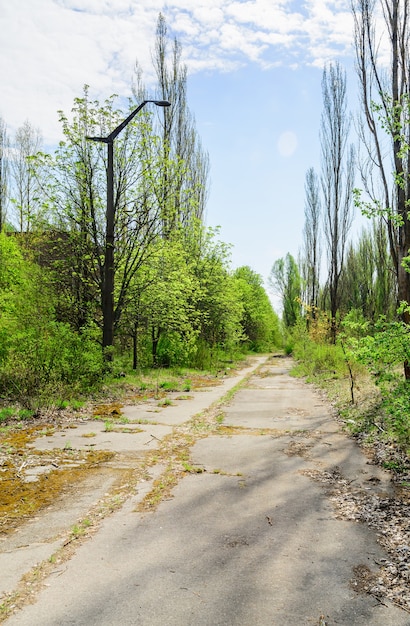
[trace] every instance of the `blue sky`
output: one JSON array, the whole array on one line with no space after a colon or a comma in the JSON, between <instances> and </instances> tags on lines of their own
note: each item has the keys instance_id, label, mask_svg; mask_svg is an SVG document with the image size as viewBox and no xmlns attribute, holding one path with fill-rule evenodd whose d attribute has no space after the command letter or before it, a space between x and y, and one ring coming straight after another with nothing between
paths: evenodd
<instances>
[{"instance_id":1,"label":"blue sky","mask_svg":"<svg viewBox=\"0 0 410 626\"><path fill-rule=\"evenodd\" d=\"M233 244L232 266L249 265L266 279L275 260L289 252L296 256L302 242L305 173L310 166L320 167L319 129L321 109L321 79L324 63L338 59L347 68L351 109L355 108L355 76L353 68L352 27L349 1L341 0L240 0L233 2L226 0L105 0L0 0L0 83L2 87L0 113L11 135L27 119L42 132L46 145L51 146L62 138L57 113L59 109L69 112L75 97L81 95L84 83L90 85L90 97L104 99L113 93L129 97L136 58L144 70L144 79L149 87L152 77L151 56L159 11L165 15L170 35L179 38L188 70L188 98L204 148L209 152L211 166L211 188L207 211L207 223L211 226L221 225L221 240Z\"/></svg>"},{"instance_id":2,"label":"blue sky","mask_svg":"<svg viewBox=\"0 0 410 626\"><path fill-rule=\"evenodd\" d=\"M249 265L264 276L268 274L275 259L289 251L296 255L300 244L304 218L304 176L309 166L318 164L320 148L317 135L320 119L320 91L321 71L313 68L303 68L286 72L278 68L263 70L252 65L225 75L192 76L190 89L199 131L209 152L211 165L211 190L207 222L221 225L223 239L234 243L233 258L235 265ZM213 93L211 111L206 95Z\"/></svg>"}]
</instances>

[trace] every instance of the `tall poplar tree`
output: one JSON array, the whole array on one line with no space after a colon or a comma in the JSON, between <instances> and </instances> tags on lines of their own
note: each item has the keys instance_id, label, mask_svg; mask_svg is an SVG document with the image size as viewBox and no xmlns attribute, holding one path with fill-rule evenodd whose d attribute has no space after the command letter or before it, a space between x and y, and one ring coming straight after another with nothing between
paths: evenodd
<instances>
[{"instance_id":1,"label":"tall poplar tree","mask_svg":"<svg viewBox=\"0 0 410 626\"><path fill-rule=\"evenodd\" d=\"M318 305L318 299L320 284L319 280L320 272L321 249L320 242L320 229L321 209L320 190L319 181L314 168L310 168L306 173L305 190L305 207L304 211L305 219L303 233L302 267L305 290L305 296L306 302L312 309L312 314L313 318L315 314L315 309Z\"/></svg>"},{"instance_id":2,"label":"tall poplar tree","mask_svg":"<svg viewBox=\"0 0 410 626\"><path fill-rule=\"evenodd\" d=\"M42 136L40 130L33 127L30 122L26 120L22 126L17 129L15 136L14 147L11 160L11 168L13 176L13 200L19 232L28 232L32 230L34 222L39 213L41 204L41 184L39 178L39 170L35 167L31 158L41 150L42 146Z\"/></svg>"},{"instance_id":3,"label":"tall poplar tree","mask_svg":"<svg viewBox=\"0 0 410 626\"><path fill-rule=\"evenodd\" d=\"M286 327L293 327L301 316L301 279L296 261L289 252L284 258L277 259L274 263L268 278L268 283L274 293L281 298L282 306L282 318Z\"/></svg>"},{"instance_id":4,"label":"tall poplar tree","mask_svg":"<svg viewBox=\"0 0 410 626\"><path fill-rule=\"evenodd\" d=\"M208 193L209 177L209 158L201 143L197 130L194 117L189 108L187 90L187 67L181 60L182 48L178 40L169 37L165 18L161 13L158 18L155 45L153 55L153 64L157 81L156 92L158 99L171 102L171 106L163 111L156 132L161 138L160 148L163 162L162 175L157 188L158 200L162 206L163 235L168 236L172 230L181 227L185 229L189 227L193 219L203 220ZM141 77L141 70L137 65L137 80L134 92L138 99L144 98L145 90Z\"/></svg>"},{"instance_id":5,"label":"tall poplar tree","mask_svg":"<svg viewBox=\"0 0 410 626\"><path fill-rule=\"evenodd\" d=\"M353 214L354 154L353 147L348 145L351 119L347 111L346 82L346 74L339 63L329 65L324 69L322 81L323 107L320 131L321 153L321 182L323 198L323 227L327 248L328 266L327 290L329 297L329 304L331 319L331 339L335 343L337 327L337 318L340 302L340 278L342 272L348 235L351 226Z\"/></svg>"},{"instance_id":6,"label":"tall poplar tree","mask_svg":"<svg viewBox=\"0 0 410 626\"><path fill-rule=\"evenodd\" d=\"M9 142L6 125L3 119L0 116L0 233L5 225L7 208L8 198L9 174L8 160Z\"/></svg>"}]
</instances>

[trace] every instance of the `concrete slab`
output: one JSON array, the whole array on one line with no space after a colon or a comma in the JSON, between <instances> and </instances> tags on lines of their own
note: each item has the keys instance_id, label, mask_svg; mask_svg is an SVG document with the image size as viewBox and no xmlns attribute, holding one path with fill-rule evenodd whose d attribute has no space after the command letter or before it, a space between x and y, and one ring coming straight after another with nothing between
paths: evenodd
<instances>
[{"instance_id":1,"label":"concrete slab","mask_svg":"<svg viewBox=\"0 0 410 626\"><path fill-rule=\"evenodd\" d=\"M176 399L182 394L167 394L167 396L173 403L173 405L164 407L156 407L155 412L144 413L144 405L129 406L125 406L122 410L123 415L133 421L137 421L144 418L144 414L149 419L165 425L174 426L187 422L195 415L211 407L213 403L220 401L220 399L260 365L266 361L266 357L258 357L253 360L252 365L241 370L237 375L228 377L224 379L218 379L216 386L196 391L191 391L186 395L189 395L189 400L180 400ZM154 410L151 406L150 412Z\"/></svg>"},{"instance_id":2,"label":"concrete slab","mask_svg":"<svg viewBox=\"0 0 410 626\"><path fill-rule=\"evenodd\" d=\"M23 573L28 571L38 564L50 557L61 545L61 541L35 543L30 539L30 544L17 549L12 549L5 552L0 552L0 571L8 574L0 576L0 599L6 596L6 594L12 592L19 582Z\"/></svg>"},{"instance_id":3,"label":"concrete slab","mask_svg":"<svg viewBox=\"0 0 410 626\"><path fill-rule=\"evenodd\" d=\"M13 590L24 573L51 556L62 544L63 539L59 536L64 533L77 522L79 517L87 511L110 487L116 478L109 472L90 476L85 480L80 491L65 498L63 506L61 501L53 504L40 514L21 526L13 533L2 537L0 541L0 597Z\"/></svg>"},{"instance_id":4,"label":"concrete slab","mask_svg":"<svg viewBox=\"0 0 410 626\"><path fill-rule=\"evenodd\" d=\"M106 430L106 425L102 422L91 420L84 423L79 423L76 428L70 427L56 432L50 436L42 436L36 439L28 446L40 451L57 449L96 450L109 450L113 452L144 452L148 449L156 449L161 438L171 433L173 429L169 426L149 424L140 425L134 424L123 424L118 423L112 424L113 430Z\"/></svg>"},{"instance_id":5,"label":"concrete slab","mask_svg":"<svg viewBox=\"0 0 410 626\"><path fill-rule=\"evenodd\" d=\"M126 626L268 626L314 626L324 614L328 626L410 626L409 614L384 600L381 604L370 593L358 594L352 587L355 569L361 567L377 576L379 562L386 556L374 532L364 525L340 520L323 486L309 477L309 472L340 469L344 476L365 481L373 469L352 441L339 432L331 414L309 386L297 384L283 370L279 386L265 387L270 368L265 368L262 377L250 379L249 388L238 392L227 408L227 420L233 425L292 422L291 432L258 434L245 430L228 436L223 428L221 434L198 439L191 450L191 464L204 468L202 473L187 474L153 513L137 513L132 497L122 509L105 519L99 532L81 546L63 571L49 577L36 602L6 620L9 626L113 626L119 624ZM282 359L279 366L285 371L291 362Z\"/></svg>"},{"instance_id":6,"label":"concrete slab","mask_svg":"<svg viewBox=\"0 0 410 626\"><path fill-rule=\"evenodd\" d=\"M266 357L254 358L251 365L241 370L237 375L216 381L216 386L198 391L190 392L187 399L177 399L185 394L177 393L167 394L167 398L173 403L168 406L158 406L158 402L151 402L135 405L127 405L122 408L122 414L129 422L124 424L117 420L106 420L110 423L108 429L106 422L90 419L83 423L73 424L54 433L40 436L28 446L41 451L49 451L54 449L99 450L109 450L115 452L145 452L150 449L156 449L161 439L171 433L174 426L187 422L195 415L209 408L213 403L217 402L230 390L262 363L266 361Z\"/></svg>"},{"instance_id":7,"label":"concrete slab","mask_svg":"<svg viewBox=\"0 0 410 626\"><path fill-rule=\"evenodd\" d=\"M197 442L193 452L193 459L212 469L215 463L227 471L241 469L243 476L206 473L186 476L176 488L173 499L162 503L153 515L119 513L106 521L103 528L68 564L64 574L49 579L47 588L36 605L26 607L23 612L9 619L10 626L26 626L34 624L45 626L107 626L115 624L158 626L166 624L196 626L221 626L268 625L305 626L318 624L320 614L326 615L329 624L364 626L409 626L408 615L397 608L382 606L369 596L356 594L350 585L354 567L360 564L374 570L374 563L384 555L372 534L363 526L335 519L331 505L318 485L302 474L304 460L298 457L288 457L280 453L278 439L240 436L220 439L217 453L215 437Z\"/></svg>"},{"instance_id":8,"label":"concrete slab","mask_svg":"<svg viewBox=\"0 0 410 626\"><path fill-rule=\"evenodd\" d=\"M226 379L211 389L187 394L193 398L176 400L182 394L169 394L176 406L160 408L156 403L124 407L123 414L130 419L131 423L112 422L112 427L123 429L122 431L107 430L104 422L92 419L60 430L50 435L43 435L34 440L30 447L40 451L52 451L58 449L95 450L109 450L116 454L105 467L95 471L84 480L71 492L58 500L10 534L0 538L0 597L12 592L20 579L26 572L51 556L62 544L70 530L96 503L108 493L122 471L136 466L148 450L157 449L161 439L172 432L174 424L187 421L220 399L230 389L266 360L266 357L258 357L237 375ZM122 509L127 513L141 500L164 469L159 463L148 471L152 479L139 482L137 492ZM28 481L36 480L38 476L54 469L54 465L40 465L36 467L26 467L24 471ZM161 423L152 423L157 421L161 413ZM132 423L144 420L150 423ZM81 460L71 465L77 467Z\"/></svg>"},{"instance_id":9,"label":"concrete slab","mask_svg":"<svg viewBox=\"0 0 410 626\"><path fill-rule=\"evenodd\" d=\"M304 429L320 429L329 422L329 408L314 394L314 402L308 402L306 396L306 388L301 394L301 388L290 385L288 389L266 388L254 387L254 378L249 382L253 387L239 390L235 397L235 401L224 407L224 425L238 426L250 428L274 428L291 430ZM251 405L253 411L248 411ZM338 428L337 424L333 427Z\"/></svg>"}]
</instances>

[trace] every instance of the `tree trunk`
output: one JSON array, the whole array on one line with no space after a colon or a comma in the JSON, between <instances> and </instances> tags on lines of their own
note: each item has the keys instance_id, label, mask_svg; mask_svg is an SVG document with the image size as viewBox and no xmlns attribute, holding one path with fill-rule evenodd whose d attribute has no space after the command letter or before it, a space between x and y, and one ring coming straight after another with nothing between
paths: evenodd
<instances>
[{"instance_id":1,"label":"tree trunk","mask_svg":"<svg viewBox=\"0 0 410 626\"><path fill-rule=\"evenodd\" d=\"M133 327L133 333L132 337L133 343L133 370L136 370L138 367L138 322L135 322L134 326Z\"/></svg>"},{"instance_id":2,"label":"tree trunk","mask_svg":"<svg viewBox=\"0 0 410 626\"><path fill-rule=\"evenodd\" d=\"M161 331L158 327L157 330L153 325L152 330L152 351L153 365L156 367L158 364L158 359L157 352L159 340L160 338Z\"/></svg>"}]
</instances>

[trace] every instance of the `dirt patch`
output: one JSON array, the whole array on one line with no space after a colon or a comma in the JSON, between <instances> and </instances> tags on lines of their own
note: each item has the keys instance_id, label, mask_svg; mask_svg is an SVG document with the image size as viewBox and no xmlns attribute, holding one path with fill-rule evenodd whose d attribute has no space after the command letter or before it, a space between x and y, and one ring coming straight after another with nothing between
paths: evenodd
<instances>
[{"instance_id":1,"label":"dirt patch","mask_svg":"<svg viewBox=\"0 0 410 626\"><path fill-rule=\"evenodd\" d=\"M286 449L284 449L284 453L288 456L299 456L303 458L309 458L309 451L312 447L314 443L307 443L304 441L291 441Z\"/></svg>"},{"instance_id":2,"label":"dirt patch","mask_svg":"<svg viewBox=\"0 0 410 626\"><path fill-rule=\"evenodd\" d=\"M122 413L123 404L115 403L108 404L98 405L93 409L93 417L119 417Z\"/></svg>"},{"instance_id":3,"label":"dirt patch","mask_svg":"<svg viewBox=\"0 0 410 626\"><path fill-rule=\"evenodd\" d=\"M359 593L369 593L374 587L378 580L378 574L370 570L368 566L363 564L360 564L353 569L354 575L350 582L350 587Z\"/></svg>"}]
</instances>

